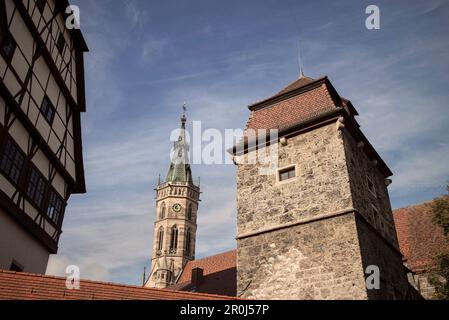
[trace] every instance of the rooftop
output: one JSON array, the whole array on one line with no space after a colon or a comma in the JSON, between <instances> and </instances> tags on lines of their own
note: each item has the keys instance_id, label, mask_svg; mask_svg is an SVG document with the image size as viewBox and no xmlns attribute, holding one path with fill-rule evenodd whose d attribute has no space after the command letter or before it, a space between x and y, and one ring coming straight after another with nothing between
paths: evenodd
<instances>
[{"instance_id":1,"label":"rooftop","mask_svg":"<svg viewBox=\"0 0 449 320\"><path fill-rule=\"evenodd\" d=\"M393 214L401 251L405 258L410 269L415 272L419 272L431 268L435 262L434 258L445 252L449 252L449 244L445 236L441 227L433 222L433 214L431 210L431 202L411 206L404 208L394 210Z\"/></svg>"},{"instance_id":2,"label":"rooftop","mask_svg":"<svg viewBox=\"0 0 449 320\"><path fill-rule=\"evenodd\" d=\"M142 287L85 280L80 280L80 290L70 290L66 288L66 279L61 277L57 277L7 271L0 270L0 300L224 300L233 298L218 295L178 291L165 289L146 288Z\"/></svg>"}]
</instances>

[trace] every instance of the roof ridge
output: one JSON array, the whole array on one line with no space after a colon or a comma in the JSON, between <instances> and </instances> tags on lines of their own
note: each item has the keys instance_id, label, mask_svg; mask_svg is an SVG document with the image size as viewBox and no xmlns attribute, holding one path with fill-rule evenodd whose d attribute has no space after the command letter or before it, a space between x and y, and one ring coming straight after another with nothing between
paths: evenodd
<instances>
[{"instance_id":1,"label":"roof ridge","mask_svg":"<svg viewBox=\"0 0 449 320\"><path fill-rule=\"evenodd\" d=\"M296 90L298 90L302 88L305 88L321 81L328 79L327 75L314 79L307 77L305 78L313 80L309 82L297 87L293 87L292 89L287 90L289 87L301 80L306 79L304 78L300 78L292 82L281 90L275 94L267 98L253 103L248 106L251 109L256 106L267 102L273 99L274 99L287 95L292 92Z\"/></svg>"},{"instance_id":2,"label":"roof ridge","mask_svg":"<svg viewBox=\"0 0 449 320\"><path fill-rule=\"evenodd\" d=\"M201 258L202 259L191 260L188 262L194 262L201 261L216 257L222 255L229 254L237 251L237 249L232 249L234 250L229 250L225 252L220 253L213 255Z\"/></svg>"}]
</instances>

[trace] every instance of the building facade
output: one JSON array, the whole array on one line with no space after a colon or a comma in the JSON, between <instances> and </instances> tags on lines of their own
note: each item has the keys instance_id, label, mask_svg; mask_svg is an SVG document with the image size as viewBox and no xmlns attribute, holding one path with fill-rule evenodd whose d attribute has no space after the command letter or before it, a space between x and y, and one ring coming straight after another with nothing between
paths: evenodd
<instances>
[{"instance_id":1,"label":"building facade","mask_svg":"<svg viewBox=\"0 0 449 320\"><path fill-rule=\"evenodd\" d=\"M49 256L57 252L59 238L61 234L65 208L72 193L85 193L81 133L81 113L85 111L84 66L83 55L88 49L79 30L66 28L68 2L64 0L0 0L0 269L41 273L45 273Z\"/></svg>"},{"instance_id":2,"label":"building facade","mask_svg":"<svg viewBox=\"0 0 449 320\"><path fill-rule=\"evenodd\" d=\"M239 297L262 299L401 299L410 298L414 292L408 282L397 240L387 187L392 173L362 133L355 118L357 112L349 100L340 97L326 76L316 80L303 76L274 96L249 107L251 112L247 125L245 139L233 152L239 157L237 179L237 293ZM260 169L267 164L248 164L248 160L265 151L266 147L252 148L249 142L263 129L277 129L279 138L269 144L278 143L278 163L276 171L262 174ZM371 290L366 287L365 281L371 266L376 266L380 272L380 289Z\"/></svg>"},{"instance_id":3,"label":"building facade","mask_svg":"<svg viewBox=\"0 0 449 320\"><path fill-rule=\"evenodd\" d=\"M154 226L154 235L151 265L151 272L145 286L150 287L164 288L177 282L177 279L188 261L194 260L195 250L198 206L200 199L200 188L193 183L192 174L189 162L189 148L185 135L186 117L184 113L181 118L181 127L178 141L175 142L170 166L165 181L159 181L156 191L156 220Z\"/></svg>"}]
</instances>

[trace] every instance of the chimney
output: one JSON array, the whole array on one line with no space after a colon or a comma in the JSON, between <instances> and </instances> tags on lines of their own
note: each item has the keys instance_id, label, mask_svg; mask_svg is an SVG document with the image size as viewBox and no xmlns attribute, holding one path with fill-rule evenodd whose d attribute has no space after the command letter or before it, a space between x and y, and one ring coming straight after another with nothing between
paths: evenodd
<instances>
[{"instance_id":1,"label":"chimney","mask_svg":"<svg viewBox=\"0 0 449 320\"><path fill-rule=\"evenodd\" d=\"M191 282L192 286L197 287L203 279L203 269L197 267L197 268L192 269Z\"/></svg>"}]
</instances>

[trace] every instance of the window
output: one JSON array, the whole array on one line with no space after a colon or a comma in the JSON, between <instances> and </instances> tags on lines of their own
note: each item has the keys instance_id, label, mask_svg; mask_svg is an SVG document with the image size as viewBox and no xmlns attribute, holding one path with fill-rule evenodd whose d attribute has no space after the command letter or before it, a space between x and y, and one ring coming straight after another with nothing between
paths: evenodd
<instances>
[{"instance_id":1,"label":"window","mask_svg":"<svg viewBox=\"0 0 449 320\"><path fill-rule=\"evenodd\" d=\"M161 207L160 214L159 218L161 219L165 219L165 215L166 209L165 203L163 203Z\"/></svg>"},{"instance_id":2,"label":"window","mask_svg":"<svg viewBox=\"0 0 449 320\"><path fill-rule=\"evenodd\" d=\"M24 268L22 265L15 260L13 260L10 267L10 271L21 272L23 272Z\"/></svg>"},{"instance_id":3,"label":"window","mask_svg":"<svg viewBox=\"0 0 449 320\"><path fill-rule=\"evenodd\" d=\"M56 45L58 50L61 55L63 54L64 47L65 45L65 41L64 37L62 33L60 33L57 40L57 44Z\"/></svg>"},{"instance_id":4,"label":"window","mask_svg":"<svg viewBox=\"0 0 449 320\"><path fill-rule=\"evenodd\" d=\"M295 167L291 167L289 168L280 170L279 173L279 181L285 181L296 177L296 172Z\"/></svg>"},{"instance_id":5,"label":"window","mask_svg":"<svg viewBox=\"0 0 449 320\"><path fill-rule=\"evenodd\" d=\"M28 183L27 194L31 199L34 203L34 204L40 208L42 207L45 189L45 181L41 175L39 174L35 168L32 168L29 179Z\"/></svg>"},{"instance_id":6,"label":"window","mask_svg":"<svg viewBox=\"0 0 449 320\"><path fill-rule=\"evenodd\" d=\"M176 226L173 226L171 230L170 248L170 250L169 250L171 254L175 254L177 252L178 234L178 230Z\"/></svg>"},{"instance_id":7,"label":"window","mask_svg":"<svg viewBox=\"0 0 449 320\"><path fill-rule=\"evenodd\" d=\"M52 124L54 119L55 113L55 109L51 102L47 96L44 96L40 109L41 114L42 114L50 125Z\"/></svg>"},{"instance_id":8,"label":"window","mask_svg":"<svg viewBox=\"0 0 449 320\"><path fill-rule=\"evenodd\" d=\"M163 246L164 231L162 227L161 227L158 232L158 244L157 249L158 251L162 250Z\"/></svg>"},{"instance_id":9,"label":"window","mask_svg":"<svg viewBox=\"0 0 449 320\"><path fill-rule=\"evenodd\" d=\"M11 34L8 32L5 37L2 41L1 45L1 49L7 60L10 61L12 60L13 56L17 46L15 41Z\"/></svg>"},{"instance_id":10,"label":"window","mask_svg":"<svg viewBox=\"0 0 449 320\"><path fill-rule=\"evenodd\" d=\"M187 217L190 222L192 219L192 204L190 204L188 210L188 215Z\"/></svg>"},{"instance_id":11,"label":"window","mask_svg":"<svg viewBox=\"0 0 449 320\"><path fill-rule=\"evenodd\" d=\"M43 13L45 6L46 0L36 0L36 6L41 13Z\"/></svg>"},{"instance_id":12,"label":"window","mask_svg":"<svg viewBox=\"0 0 449 320\"><path fill-rule=\"evenodd\" d=\"M1 170L15 183L17 184L19 181L21 173L24 163L24 156L19 150L12 142L12 141L8 139L3 154L0 165Z\"/></svg>"},{"instance_id":13,"label":"window","mask_svg":"<svg viewBox=\"0 0 449 320\"><path fill-rule=\"evenodd\" d=\"M369 191L375 196L377 197L377 195L375 185L373 181L370 177L367 177L367 182Z\"/></svg>"},{"instance_id":14,"label":"window","mask_svg":"<svg viewBox=\"0 0 449 320\"><path fill-rule=\"evenodd\" d=\"M190 256L191 254L191 235L190 230L187 230L186 237L185 252L186 256Z\"/></svg>"},{"instance_id":15,"label":"window","mask_svg":"<svg viewBox=\"0 0 449 320\"><path fill-rule=\"evenodd\" d=\"M53 190L52 190L49 197L49 201L47 211L47 217L51 219L57 226L59 222L63 212L63 201L59 195Z\"/></svg>"}]
</instances>

